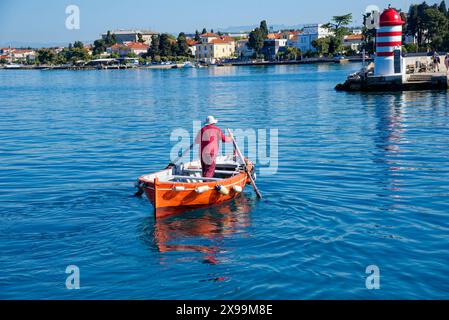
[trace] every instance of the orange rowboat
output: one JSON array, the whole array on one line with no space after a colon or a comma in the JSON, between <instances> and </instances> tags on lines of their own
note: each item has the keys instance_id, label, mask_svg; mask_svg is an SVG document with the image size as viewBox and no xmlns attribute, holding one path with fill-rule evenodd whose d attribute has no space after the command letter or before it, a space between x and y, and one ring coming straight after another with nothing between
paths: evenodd
<instances>
[{"instance_id":1,"label":"orange rowboat","mask_svg":"<svg viewBox=\"0 0 449 320\"><path fill-rule=\"evenodd\" d=\"M169 167L164 170L155 173L144 175L138 179L137 187L145 192L146 196L153 203L156 218L160 218L190 210L207 207L233 199L243 192L245 187L249 182L254 170L251 162L247 160L245 165L240 159L232 156L222 156L217 158L215 176L212 178L205 178L201 176L201 164L199 160L187 163Z\"/></svg>"}]
</instances>

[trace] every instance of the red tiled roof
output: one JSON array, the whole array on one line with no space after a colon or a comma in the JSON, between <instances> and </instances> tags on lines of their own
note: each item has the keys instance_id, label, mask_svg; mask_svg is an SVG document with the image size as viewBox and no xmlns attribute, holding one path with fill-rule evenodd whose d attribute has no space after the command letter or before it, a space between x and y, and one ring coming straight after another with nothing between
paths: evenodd
<instances>
[{"instance_id":1,"label":"red tiled roof","mask_svg":"<svg viewBox=\"0 0 449 320\"><path fill-rule=\"evenodd\" d=\"M114 50L119 49L125 49L130 48L128 49L144 50L148 50L149 46L145 44L137 42L125 42L127 43L119 44L118 43L111 46L110 49Z\"/></svg>"},{"instance_id":2,"label":"red tiled roof","mask_svg":"<svg viewBox=\"0 0 449 320\"><path fill-rule=\"evenodd\" d=\"M202 34L199 36L204 37L218 37L216 38L220 37L218 35L214 33L209 32L207 33Z\"/></svg>"},{"instance_id":3,"label":"red tiled roof","mask_svg":"<svg viewBox=\"0 0 449 320\"><path fill-rule=\"evenodd\" d=\"M213 40L209 43L216 44L230 44L230 41L225 40L221 39L215 39Z\"/></svg>"},{"instance_id":4,"label":"red tiled roof","mask_svg":"<svg viewBox=\"0 0 449 320\"><path fill-rule=\"evenodd\" d=\"M363 35L361 34L350 34L352 35L348 35L344 37L344 40L361 40L363 39Z\"/></svg>"},{"instance_id":5,"label":"red tiled roof","mask_svg":"<svg viewBox=\"0 0 449 320\"><path fill-rule=\"evenodd\" d=\"M191 46L198 44L200 42L191 39L187 39L187 43L190 47Z\"/></svg>"},{"instance_id":6,"label":"red tiled roof","mask_svg":"<svg viewBox=\"0 0 449 320\"><path fill-rule=\"evenodd\" d=\"M115 44L110 47L112 49L118 49L124 47L126 47L122 44Z\"/></svg>"},{"instance_id":7,"label":"red tiled roof","mask_svg":"<svg viewBox=\"0 0 449 320\"><path fill-rule=\"evenodd\" d=\"M272 40L275 39L279 39L281 38L281 34L279 33L269 33L267 36L267 38Z\"/></svg>"},{"instance_id":8,"label":"red tiled roof","mask_svg":"<svg viewBox=\"0 0 449 320\"><path fill-rule=\"evenodd\" d=\"M228 36L221 36L220 39L230 42L234 41L236 40L232 37Z\"/></svg>"},{"instance_id":9,"label":"red tiled roof","mask_svg":"<svg viewBox=\"0 0 449 320\"><path fill-rule=\"evenodd\" d=\"M124 44L127 47L133 49L147 50L149 47L148 45L143 43L137 42L128 42Z\"/></svg>"},{"instance_id":10,"label":"red tiled roof","mask_svg":"<svg viewBox=\"0 0 449 320\"><path fill-rule=\"evenodd\" d=\"M35 52L33 50L23 49L16 49L15 48L14 53L17 54L31 53Z\"/></svg>"}]
</instances>

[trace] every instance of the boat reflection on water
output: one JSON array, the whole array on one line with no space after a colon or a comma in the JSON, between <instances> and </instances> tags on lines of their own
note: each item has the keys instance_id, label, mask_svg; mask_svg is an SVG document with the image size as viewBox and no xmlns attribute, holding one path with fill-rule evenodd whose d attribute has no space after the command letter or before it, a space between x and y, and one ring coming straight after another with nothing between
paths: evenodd
<instances>
[{"instance_id":1,"label":"boat reflection on water","mask_svg":"<svg viewBox=\"0 0 449 320\"><path fill-rule=\"evenodd\" d=\"M152 248L161 253L176 252L198 252L204 254L203 259L204 263L218 264L217 254L223 250L225 236L232 234L245 232L246 228L250 226L250 217L249 213L252 207L252 200L243 194L234 200L211 207L156 220L148 219L144 222L142 230L143 241Z\"/></svg>"}]
</instances>

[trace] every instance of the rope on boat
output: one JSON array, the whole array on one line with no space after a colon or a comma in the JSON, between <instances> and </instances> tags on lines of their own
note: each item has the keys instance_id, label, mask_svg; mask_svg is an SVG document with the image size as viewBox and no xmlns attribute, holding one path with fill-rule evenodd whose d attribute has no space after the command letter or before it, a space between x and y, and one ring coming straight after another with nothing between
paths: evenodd
<instances>
[{"instance_id":1,"label":"rope on boat","mask_svg":"<svg viewBox=\"0 0 449 320\"><path fill-rule=\"evenodd\" d=\"M142 196L144 192L145 183L139 180L138 179L135 183L135 187L137 188L137 192L133 195L136 197L140 197L138 198L142 197Z\"/></svg>"}]
</instances>

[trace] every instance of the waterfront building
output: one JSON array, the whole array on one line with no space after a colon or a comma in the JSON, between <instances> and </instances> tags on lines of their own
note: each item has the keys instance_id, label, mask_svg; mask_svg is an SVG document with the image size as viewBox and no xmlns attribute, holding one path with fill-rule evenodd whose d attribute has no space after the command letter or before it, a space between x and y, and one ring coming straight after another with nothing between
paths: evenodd
<instances>
[{"instance_id":1,"label":"waterfront building","mask_svg":"<svg viewBox=\"0 0 449 320\"><path fill-rule=\"evenodd\" d=\"M244 38L249 38L249 32L233 32L231 33L227 33L227 35L235 39L235 38L246 39Z\"/></svg>"},{"instance_id":2,"label":"waterfront building","mask_svg":"<svg viewBox=\"0 0 449 320\"><path fill-rule=\"evenodd\" d=\"M64 47L60 46L62 47L58 47L54 49L54 51L57 55L58 54L61 52L66 48Z\"/></svg>"},{"instance_id":3,"label":"waterfront building","mask_svg":"<svg viewBox=\"0 0 449 320\"><path fill-rule=\"evenodd\" d=\"M117 43L122 44L126 42L138 42L140 38L144 41L145 44L150 45L151 45L152 37L154 35L159 35L159 33L147 30L114 30L116 31L111 31L111 34L114 34L116 39ZM103 40L106 39L107 33L104 33L101 35Z\"/></svg>"},{"instance_id":4,"label":"waterfront building","mask_svg":"<svg viewBox=\"0 0 449 320\"><path fill-rule=\"evenodd\" d=\"M242 40L238 40L236 43L236 52L238 57L243 60L248 60L254 57L255 52L254 49L250 48L249 45L249 41L248 39L244 39Z\"/></svg>"},{"instance_id":5,"label":"waterfront building","mask_svg":"<svg viewBox=\"0 0 449 320\"><path fill-rule=\"evenodd\" d=\"M122 44L116 44L108 48L107 49L107 53L110 54L117 54L121 57L124 57L130 54L134 54L138 56L141 56L147 52L149 48L149 45L143 43L137 42L126 42Z\"/></svg>"},{"instance_id":6,"label":"waterfront building","mask_svg":"<svg viewBox=\"0 0 449 320\"><path fill-rule=\"evenodd\" d=\"M199 41L196 41L192 39L187 39L187 44L188 44L191 55L194 56L196 55L196 45L200 43Z\"/></svg>"},{"instance_id":7,"label":"waterfront building","mask_svg":"<svg viewBox=\"0 0 449 320\"><path fill-rule=\"evenodd\" d=\"M220 36L216 34L212 33L207 33L200 35L200 42L195 45L195 59L202 62L214 64L218 61L231 58L235 56L236 48L235 40L231 37L227 36Z\"/></svg>"},{"instance_id":8,"label":"waterfront building","mask_svg":"<svg viewBox=\"0 0 449 320\"><path fill-rule=\"evenodd\" d=\"M92 56L93 54L93 45L91 44L85 44L84 47L88 52L88 54Z\"/></svg>"},{"instance_id":9,"label":"waterfront building","mask_svg":"<svg viewBox=\"0 0 449 320\"><path fill-rule=\"evenodd\" d=\"M5 56L9 57L8 58L12 57L12 55L15 50L15 48L7 47L3 48L0 48L0 55Z\"/></svg>"},{"instance_id":10,"label":"waterfront building","mask_svg":"<svg viewBox=\"0 0 449 320\"><path fill-rule=\"evenodd\" d=\"M298 48L302 52L304 53L308 51L315 52L317 50L312 46L313 41L322 38L332 35L331 31L323 26L323 24L312 24L304 26L302 33L299 33L295 36L293 36L288 45L294 47Z\"/></svg>"},{"instance_id":11,"label":"waterfront building","mask_svg":"<svg viewBox=\"0 0 449 320\"><path fill-rule=\"evenodd\" d=\"M34 50L30 49L19 49L13 48L7 47L9 48L0 48L0 59L2 59L10 61L20 62L24 62L28 60L35 60L36 56L36 52Z\"/></svg>"},{"instance_id":12,"label":"waterfront building","mask_svg":"<svg viewBox=\"0 0 449 320\"><path fill-rule=\"evenodd\" d=\"M205 33L200 35L200 42L204 44L209 43L214 40L220 38L220 36L214 33L212 33L208 32L210 33Z\"/></svg>"},{"instance_id":13,"label":"waterfront building","mask_svg":"<svg viewBox=\"0 0 449 320\"><path fill-rule=\"evenodd\" d=\"M362 29L355 28L351 28L350 30L351 34L358 35L362 35L363 33Z\"/></svg>"},{"instance_id":14,"label":"waterfront building","mask_svg":"<svg viewBox=\"0 0 449 320\"><path fill-rule=\"evenodd\" d=\"M278 39L267 39L264 41L264 45L262 49L262 53L265 57L266 59L271 60L275 60L278 54L286 50L287 45L288 41L287 39L280 38Z\"/></svg>"},{"instance_id":15,"label":"waterfront building","mask_svg":"<svg viewBox=\"0 0 449 320\"><path fill-rule=\"evenodd\" d=\"M12 52L12 56L14 60L18 61L35 60L36 56L36 52L34 50L26 49L16 49Z\"/></svg>"},{"instance_id":16,"label":"waterfront building","mask_svg":"<svg viewBox=\"0 0 449 320\"><path fill-rule=\"evenodd\" d=\"M361 34L352 34L344 36L343 41L343 45L348 48L358 53L360 52L362 46L363 40L363 35Z\"/></svg>"}]
</instances>

